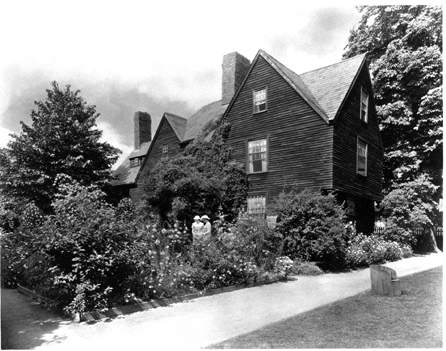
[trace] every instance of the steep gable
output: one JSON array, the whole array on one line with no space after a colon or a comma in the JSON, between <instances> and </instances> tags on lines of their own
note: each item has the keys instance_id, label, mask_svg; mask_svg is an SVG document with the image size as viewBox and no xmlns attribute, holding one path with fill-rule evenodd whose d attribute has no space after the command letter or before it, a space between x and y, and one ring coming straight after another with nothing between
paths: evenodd
<instances>
[{"instance_id":1,"label":"steep gable","mask_svg":"<svg viewBox=\"0 0 446 351\"><path fill-rule=\"evenodd\" d=\"M171 126L180 141L182 141L186 130L187 120L186 118L181 117L165 112L164 116Z\"/></svg>"}]
</instances>

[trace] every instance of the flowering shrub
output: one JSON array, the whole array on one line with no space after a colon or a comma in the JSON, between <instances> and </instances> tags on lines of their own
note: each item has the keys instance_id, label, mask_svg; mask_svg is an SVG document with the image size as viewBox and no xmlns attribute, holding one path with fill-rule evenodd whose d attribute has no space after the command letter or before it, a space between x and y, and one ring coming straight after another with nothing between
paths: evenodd
<instances>
[{"instance_id":1,"label":"flowering shrub","mask_svg":"<svg viewBox=\"0 0 446 351\"><path fill-rule=\"evenodd\" d=\"M376 235L367 236L362 234L357 234L350 242L346 258L347 264L351 267L364 266L368 266L372 264L381 263L388 261L395 261L412 255L412 251L409 245L405 245L390 241L387 241Z\"/></svg>"},{"instance_id":2,"label":"flowering shrub","mask_svg":"<svg viewBox=\"0 0 446 351\"><path fill-rule=\"evenodd\" d=\"M293 262L289 257L285 256L281 257L277 257L275 261L274 268L274 273L275 273L280 277L287 277L291 271L291 270L293 266Z\"/></svg>"}]
</instances>

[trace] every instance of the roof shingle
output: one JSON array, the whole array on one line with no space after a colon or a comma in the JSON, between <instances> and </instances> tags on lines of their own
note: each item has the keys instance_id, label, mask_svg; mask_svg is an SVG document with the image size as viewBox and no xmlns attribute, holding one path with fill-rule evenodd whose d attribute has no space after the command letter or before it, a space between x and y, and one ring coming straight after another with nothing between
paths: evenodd
<instances>
[{"instance_id":1,"label":"roof shingle","mask_svg":"<svg viewBox=\"0 0 446 351\"><path fill-rule=\"evenodd\" d=\"M222 105L220 100L209 104L203 107L195 113L195 114L188 118L187 122L186 131L184 135L183 141L188 141L193 139L202 131L203 127L207 125L210 121L217 121L223 114L228 106L229 105Z\"/></svg>"},{"instance_id":2,"label":"roof shingle","mask_svg":"<svg viewBox=\"0 0 446 351\"><path fill-rule=\"evenodd\" d=\"M299 75L301 78L327 114L330 120L334 119L358 73L365 57L365 53L342 61L338 63L308 72Z\"/></svg>"}]
</instances>

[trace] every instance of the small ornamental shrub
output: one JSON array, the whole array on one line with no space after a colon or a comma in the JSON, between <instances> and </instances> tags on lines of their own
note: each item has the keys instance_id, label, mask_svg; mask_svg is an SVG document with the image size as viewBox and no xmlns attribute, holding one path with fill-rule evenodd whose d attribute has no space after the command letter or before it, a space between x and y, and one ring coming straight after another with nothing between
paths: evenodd
<instances>
[{"instance_id":1,"label":"small ornamental shrub","mask_svg":"<svg viewBox=\"0 0 446 351\"><path fill-rule=\"evenodd\" d=\"M224 251L248 259L254 263L259 267L263 267L267 270L272 270L276 257L280 255L282 251L282 238L281 234L268 226L265 219L255 216L250 216L242 212L234 224L229 223L223 220L218 220L214 222L214 239L218 246Z\"/></svg>"},{"instance_id":2,"label":"small ornamental shrub","mask_svg":"<svg viewBox=\"0 0 446 351\"><path fill-rule=\"evenodd\" d=\"M289 257L285 256L281 257L276 258L273 271L277 274L278 277L286 278L290 273L293 266L293 262Z\"/></svg>"},{"instance_id":3,"label":"small ornamental shrub","mask_svg":"<svg viewBox=\"0 0 446 351\"><path fill-rule=\"evenodd\" d=\"M314 263L302 261L295 261L292 268L290 273L296 275L314 276L323 274L323 271Z\"/></svg>"},{"instance_id":4,"label":"small ornamental shrub","mask_svg":"<svg viewBox=\"0 0 446 351\"><path fill-rule=\"evenodd\" d=\"M307 189L299 193L293 191L289 193L281 193L277 198L273 206L273 210L278 216L278 222L275 230L283 236L283 254L294 260L296 259L324 261L334 266L343 266L348 242L350 238L350 232L346 229L344 221L344 210L337 203L334 195L322 195L319 191Z\"/></svg>"}]
</instances>

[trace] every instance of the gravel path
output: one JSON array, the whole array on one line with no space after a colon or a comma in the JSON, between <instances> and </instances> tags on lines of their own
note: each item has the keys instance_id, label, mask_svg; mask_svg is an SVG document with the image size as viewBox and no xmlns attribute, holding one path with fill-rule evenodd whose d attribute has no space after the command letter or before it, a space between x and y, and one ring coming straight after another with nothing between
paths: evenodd
<instances>
[{"instance_id":1,"label":"gravel path","mask_svg":"<svg viewBox=\"0 0 446 351\"><path fill-rule=\"evenodd\" d=\"M5 346L22 349L98 349L163 347L200 348L255 330L264 326L315 308L362 292L370 289L370 273L367 269L359 271L310 277L301 277L297 280L239 290L212 296L208 296L172 305L92 323L74 323L30 303L29 299L14 290L2 290L2 350L4 341L3 334L5 329ZM443 254L433 254L426 256L414 257L385 265L396 270L399 277L435 268L443 264Z\"/></svg>"}]
</instances>

